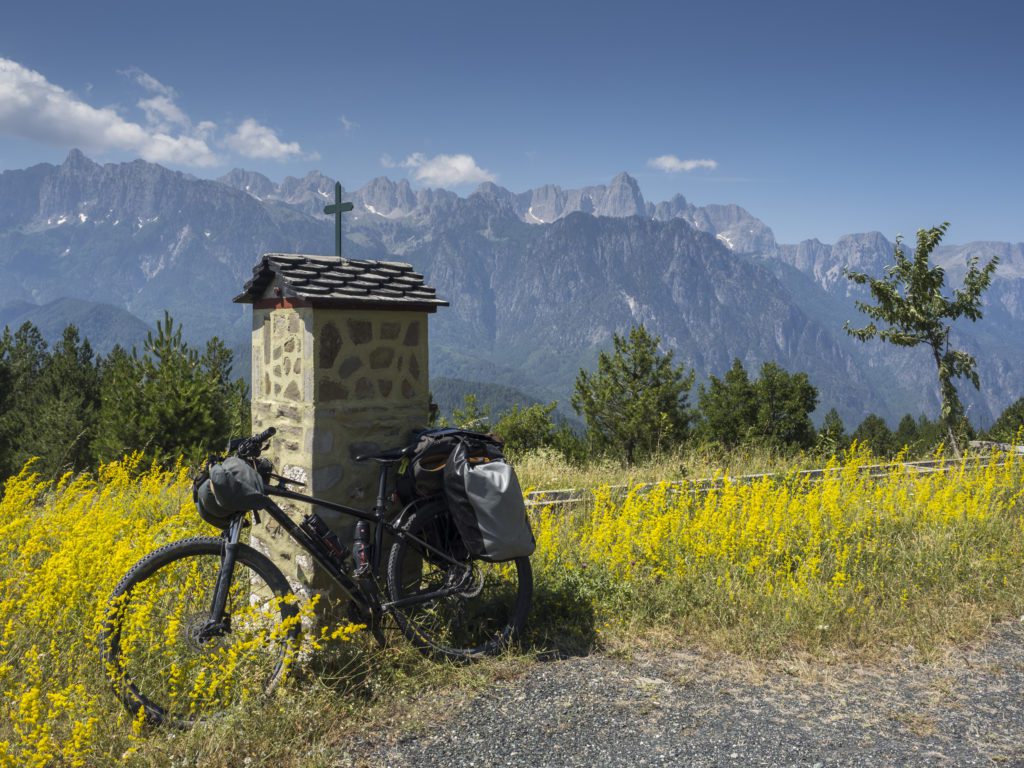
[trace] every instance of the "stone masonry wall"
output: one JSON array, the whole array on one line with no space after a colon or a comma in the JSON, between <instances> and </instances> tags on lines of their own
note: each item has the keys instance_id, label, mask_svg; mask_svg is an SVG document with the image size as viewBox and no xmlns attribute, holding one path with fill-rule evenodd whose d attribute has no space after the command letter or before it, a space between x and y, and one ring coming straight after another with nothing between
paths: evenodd
<instances>
[{"instance_id":1,"label":"stone masonry wall","mask_svg":"<svg viewBox=\"0 0 1024 768\"><path fill-rule=\"evenodd\" d=\"M306 483L306 492L341 504L368 509L375 500L378 464L352 461L359 454L406 444L412 429L426 425L429 406L427 314L422 312L294 308L253 311L253 432L273 426L278 429L268 454L281 474ZM272 523L265 522L253 532L253 543L279 565L297 590L327 590L332 582L314 569L312 560ZM316 511L350 545L353 519L323 507ZM281 505L297 520L310 511L302 504Z\"/></svg>"}]
</instances>

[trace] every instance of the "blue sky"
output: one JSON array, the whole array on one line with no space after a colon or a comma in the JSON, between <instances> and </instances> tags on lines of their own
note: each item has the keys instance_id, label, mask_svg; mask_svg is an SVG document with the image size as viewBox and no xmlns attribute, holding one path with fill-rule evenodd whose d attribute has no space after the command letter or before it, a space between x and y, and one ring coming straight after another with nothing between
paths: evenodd
<instances>
[{"instance_id":1,"label":"blue sky","mask_svg":"<svg viewBox=\"0 0 1024 768\"><path fill-rule=\"evenodd\" d=\"M201 176L217 177L235 166L261 171L276 180L316 168L354 188L381 174L468 193L484 178L519 192L549 182L568 188L605 182L623 169L638 178L646 199L658 201L680 192L694 203L736 202L767 222L784 243L814 237L830 242L845 233L878 229L889 237L950 220L949 243L983 239L1024 241L1024 10L1016 3L655 3L535 2L333 3L135 2L5 4L0 27L0 170L62 160L73 145L102 162L144 157Z\"/></svg>"}]
</instances>

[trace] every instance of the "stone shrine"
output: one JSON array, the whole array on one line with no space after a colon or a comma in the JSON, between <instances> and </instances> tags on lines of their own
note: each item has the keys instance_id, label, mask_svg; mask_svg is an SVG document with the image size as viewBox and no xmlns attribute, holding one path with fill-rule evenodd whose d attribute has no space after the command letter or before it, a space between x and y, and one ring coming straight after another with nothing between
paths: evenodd
<instances>
[{"instance_id":1,"label":"stone shrine","mask_svg":"<svg viewBox=\"0 0 1024 768\"><path fill-rule=\"evenodd\" d=\"M353 462L356 455L406 444L413 429L427 425L429 414L428 315L447 305L409 264L294 254L271 253L263 256L235 302L253 304L252 361L252 416L254 433L273 425L278 431L267 452L279 473L306 484L304 492L346 505L369 509L376 493L377 464ZM311 558L271 521L253 529L253 545L270 556L300 592L321 591L333 584L325 574L318 573ZM320 507L315 511L349 544L353 519ZM307 505L289 504L300 515L308 513Z\"/></svg>"}]
</instances>

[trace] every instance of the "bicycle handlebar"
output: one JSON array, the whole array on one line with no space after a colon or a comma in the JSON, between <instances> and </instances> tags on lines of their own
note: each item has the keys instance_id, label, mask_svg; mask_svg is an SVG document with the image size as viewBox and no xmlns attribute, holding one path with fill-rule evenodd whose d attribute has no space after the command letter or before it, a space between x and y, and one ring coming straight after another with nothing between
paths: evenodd
<instances>
[{"instance_id":1,"label":"bicycle handlebar","mask_svg":"<svg viewBox=\"0 0 1024 768\"><path fill-rule=\"evenodd\" d=\"M264 443L278 431L274 427L270 427L259 434L237 441L232 441L228 449L234 450L240 458L255 458L259 456L262 450Z\"/></svg>"}]
</instances>

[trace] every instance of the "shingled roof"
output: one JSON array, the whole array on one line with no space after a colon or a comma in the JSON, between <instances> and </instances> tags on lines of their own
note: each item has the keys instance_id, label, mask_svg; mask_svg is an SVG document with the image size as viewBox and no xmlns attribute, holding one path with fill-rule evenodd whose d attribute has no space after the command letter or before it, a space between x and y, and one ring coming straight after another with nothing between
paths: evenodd
<instances>
[{"instance_id":1,"label":"shingled roof","mask_svg":"<svg viewBox=\"0 0 1024 768\"><path fill-rule=\"evenodd\" d=\"M380 308L434 312L438 306L448 306L448 302L437 298L434 288L425 285L423 275L414 271L412 265L398 262L342 259L335 257L274 253L268 253L253 269L253 277L245 284L243 292L234 298L235 303L256 303L261 301L286 299L316 307L349 308Z\"/></svg>"}]
</instances>

